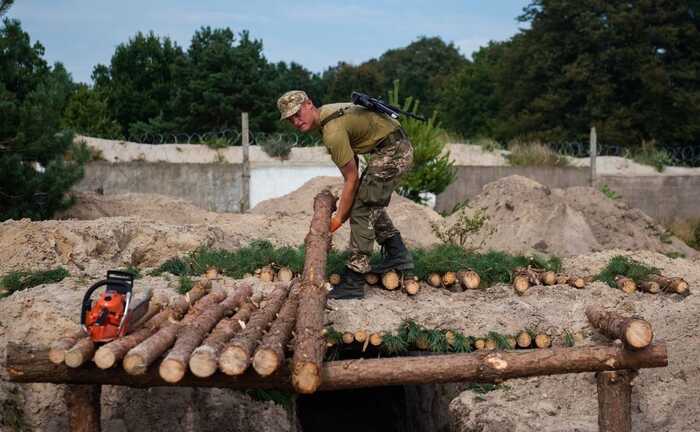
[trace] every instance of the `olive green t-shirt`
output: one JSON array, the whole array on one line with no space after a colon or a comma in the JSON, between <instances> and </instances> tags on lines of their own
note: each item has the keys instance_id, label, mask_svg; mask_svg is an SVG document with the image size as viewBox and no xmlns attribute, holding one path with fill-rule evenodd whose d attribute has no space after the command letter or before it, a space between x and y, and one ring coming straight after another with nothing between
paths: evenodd
<instances>
[{"instance_id":1,"label":"olive green t-shirt","mask_svg":"<svg viewBox=\"0 0 700 432\"><path fill-rule=\"evenodd\" d=\"M384 115L351 103L337 103L324 105L319 108L321 123L327 117L341 109L345 110L343 115L326 123L321 132L324 144L328 150L333 161L338 167L342 167L354 158L354 154L362 154L370 152L382 139L400 127L400 123L396 120Z\"/></svg>"}]
</instances>

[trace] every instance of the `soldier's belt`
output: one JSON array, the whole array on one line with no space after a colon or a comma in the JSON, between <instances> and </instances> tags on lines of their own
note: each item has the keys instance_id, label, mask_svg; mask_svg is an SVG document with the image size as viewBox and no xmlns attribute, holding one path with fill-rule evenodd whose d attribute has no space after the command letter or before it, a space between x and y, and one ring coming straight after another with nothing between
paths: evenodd
<instances>
[{"instance_id":1,"label":"soldier's belt","mask_svg":"<svg viewBox=\"0 0 700 432\"><path fill-rule=\"evenodd\" d=\"M372 150L371 153L375 152L381 149L387 145L394 144L403 139L408 138L403 128L400 127L390 133L381 140L378 143Z\"/></svg>"}]
</instances>

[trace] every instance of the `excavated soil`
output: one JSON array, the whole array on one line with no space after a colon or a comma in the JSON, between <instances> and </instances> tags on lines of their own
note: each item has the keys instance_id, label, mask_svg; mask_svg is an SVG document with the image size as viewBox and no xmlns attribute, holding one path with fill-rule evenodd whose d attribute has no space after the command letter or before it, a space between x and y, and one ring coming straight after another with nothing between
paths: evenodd
<instances>
[{"instance_id":1,"label":"excavated soil","mask_svg":"<svg viewBox=\"0 0 700 432\"><path fill-rule=\"evenodd\" d=\"M132 194L115 197L81 194L77 205L56 221L7 221L0 224L0 275L15 270L38 270L63 264L72 274L60 283L44 285L16 293L0 301L0 418L21 420L30 430L55 431L68 428L62 397L63 386L37 384L20 386L5 382L4 353L7 341L46 346L58 335L76 327L80 302L84 290L111 268L133 265L142 269L153 268L172 256L185 254L200 246L236 248L263 237L278 245L299 245L308 231L314 195L327 186L338 192L340 178L316 178L288 196L260 203L250 214L217 214L201 210L188 203L159 196ZM583 311L588 304L599 304L649 319L658 338L668 342L669 367L641 371L633 391L633 431L700 431L700 338L696 330L700 324L698 296L626 294L597 282L580 291L567 286L533 287L521 298L509 286L500 284L482 290L454 293L425 286L415 298L370 287L366 300L330 301L328 319L337 330L394 330L403 319L412 319L428 327L451 327L476 336L492 331L511 333L532 326L551 333L557 343L565 329L577 334L579 345L605 342L588 324ZM685 277L694 291L700 282L700 262L696 253L677 241L665 243L655 222L640 212L588 188L550 189L522 177L509 177L486 186L467 211L482 208L490 218L470 246L514 252L552 253L564 257L564 271L584 275L597 273L613 255L624 254L661 269L665 275ZM149 430L197 431L202 430L287 431L298 430L294 412L271 402L258 402L242 392L211 389L161 388L143 390L109 386L102 393L104 431ZM460 386L449 406L451 428L456 431L597 431L597 401L593 373L511 380L494 391L481 396ZM431 230L431 223L454 223L458 215L447 218L395 195L388 211L410 246L428 246L440 242ZM161 277L145 277L136 281L137 293L150 286L159 295L174 295L178 279L166 274ZM335 238L335 247L345 247L349 228L343 227ZM256 292L268 291L272 286L255 281ZM661 253L682 252L689 257L672 259ZM224 286L232 286L233 280L223 279Z\"/></svg>"}]
</instances>

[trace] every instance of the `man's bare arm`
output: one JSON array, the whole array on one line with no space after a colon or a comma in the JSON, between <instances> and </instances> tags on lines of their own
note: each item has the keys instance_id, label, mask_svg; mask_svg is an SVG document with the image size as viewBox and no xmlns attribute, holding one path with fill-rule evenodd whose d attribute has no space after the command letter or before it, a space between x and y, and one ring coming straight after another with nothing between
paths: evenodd
<instances>
[{"instance_id":1,"label":"man's bare arm","mask_svg":"<svg viewBox=\"0 0 700 432\"><path fill-rule=\"evenodd\" d=\"M359 175L359 171L357 161L357 156L341 167L340 170L344 178L344 183L339 202L336 214L341 223L344 223L349 217L356 193L359 187L360 180Z\"/></svg>"}]
</instances>

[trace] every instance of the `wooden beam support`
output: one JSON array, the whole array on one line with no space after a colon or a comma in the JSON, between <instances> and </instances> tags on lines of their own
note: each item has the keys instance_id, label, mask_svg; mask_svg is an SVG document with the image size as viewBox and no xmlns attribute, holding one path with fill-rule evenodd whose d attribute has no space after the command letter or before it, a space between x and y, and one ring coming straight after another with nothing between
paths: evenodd
<instances>
[{"instance_id":1,"label":"wooden beam support","mask_svg":"<svg viewBox=\"0 0 700 432\"><path fill-rule=\"evenodd\" d=\"M85 385L71 384L66 387L64 395L69 418L69 431L74 432L99 432L101 429L101 385Z\"/></svg>"},{"instance_id":2,"label":"wooden beam support","mask_svg":"<svg viewBox=\"0 0 700 432\"><path fill-rule=\"evenodd\" d=\"M631 432L632 428L631 413L631 398L632 388L631 381L637 376L637 372L633 370L623 370L619 371L607 371L596 373L598 398L598 423L600 432Z\"/></svg>"}]
</instances>

